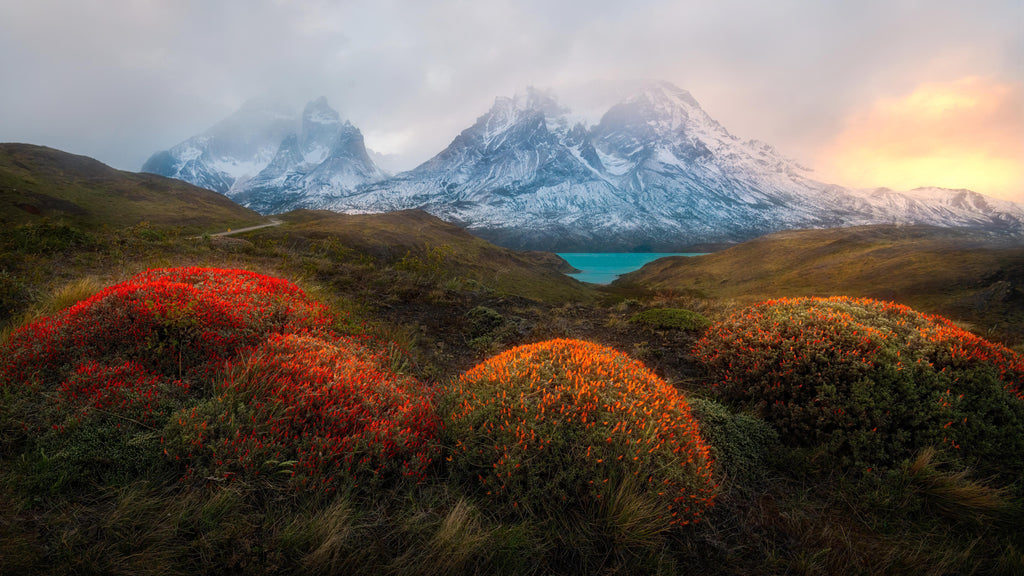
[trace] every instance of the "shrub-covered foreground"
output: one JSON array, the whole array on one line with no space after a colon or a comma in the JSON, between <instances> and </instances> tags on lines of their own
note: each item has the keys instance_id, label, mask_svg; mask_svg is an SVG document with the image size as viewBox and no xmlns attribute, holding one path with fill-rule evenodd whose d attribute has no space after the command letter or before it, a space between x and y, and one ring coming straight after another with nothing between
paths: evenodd
<instances>
[{"instance_id":1,"label":"shrub-covered foreground","mask_svg":"<svg viewBox=\"0 0 1024 576\"><path fill-rule=\"evenodd\" d=\"M397 574L672 573L1021 573L1020 498L979 481L962 467L970 450L993 450L999 435L988 448L959 437L941 453L926 449L882 474L847 474L825 459L814 460L829 473L808 483L803 473L824 444L852 462L851 441L841 445L775 418L775 425L704 398L692 404L639 364L609 348L574 340L557 340L511 350L481 364L447 386L429 386L396 371L391 345L333 334L334 317L289 282L243 271L188 268L150 271L16 332L0 351L0 569L4 574L81 573L170 574L368 573ZM954 385L940 398L955 407L997 406L977 418L986 434L1014 421L1016 412L995 401L1019 390L1019 364L1002 349L964 335L928 362ZM742 348L720 343L721 355L774 354L777 344L814 349L817 368L783 374L778 382L807 383L826 373L842 381L823 332L806 342L763 335L763 347L746 334ZM851 348L896 363L881 374L900 374L939 330L921 323L917 338L882 338L884 352ZM853 401L888 407L909 427L894 437L909 452L927 421L908 420L897 392L874 396L858 392ZM883 313L858 304L847 314L882 334L877 315L899 328L914 318L908 310ZM873 379L869 363L862 379L914 388L929 379ZM1009 459L1005 455L990 462L1005 479ZM736 325L758 336L782 319L761 326ZM976 425L944 419L955 432ZM927 374L924 362L913 361L915 374ZM790 449L794 442L813 447L810 452Z\"/></svg>"},{"instance_id":2,"label":"shrub-covered foreground","mask_svg":"<svg viewBox=\"0 0 1024 576\"><path fill-rule=\"evenodd\" d=\"M714 388L724 397L751 408L776 426L788 442L815 447L822 446L843 465L861 467L893 467L929 447L944 448L947 456L987 474L1000 474L1004 481L1015 482L1024 462L1024 360L1008 349L961 330L944 318L920 314L904 306L871 300L840 298L783 299L765 302L739 312L712 327L694 350L711 370Z\"/></svg>"},{"instance_id":3,"label":"shrub-covered foreground","mask_svg":"<svg viewBox=\"0 0 1024 576\"><path fill-rule=\"evenodd\" d=\"M469 371L447 395L449 433L440 438L444 425L435 407L442 389L393 372L371 343L332 333L333 315L289 282L239 270L187 268L151 270L17 330L6 344L0 368L3 450L10 468L4 476L5 489L25 500L53 502L48 524L56 525L68 503L94 510L112 533L125 530L120 513L179 518L165 531L134 528L191 549L198 543L187 535L218 532L230 548L249 538L268 539L265 545L302 557L307 568L366 566L382 561L374 555L412 541L421 561L443 554L440 572L469 561L506 563L510 547L539 553L529 564L589 569L661 546L670 526L694 523L713 501L710 454L682 396L635 361L609 349L579 341L558 340L512 351ZM109 551L80 555L58 546L67 556L43 558L69 570L136 571L104 558ZM278 521L328 506L308 531L266 523L273 503ZM365 556L353 542L360 523L388 535ZM438 516L407 500L413 488L448 512ZM373 509L406 518L392 525L362 516ZM508 530L483 527L481 512L509 521ZM418 563L398 553L391 561L409 573ZM488 552L478 547L495 537L507 545ZM124 561L135 555L132 544L112 555ZM437 526L433 538L421 536L422 523ZM248 531L218 521L254 523ZM85 545L65 530L59 539ZM221 558L225 551L200 551ZM365 509L354 513L353 498ZM198 515L198 526L185 519Z\"/></svg>"}]
</instances>

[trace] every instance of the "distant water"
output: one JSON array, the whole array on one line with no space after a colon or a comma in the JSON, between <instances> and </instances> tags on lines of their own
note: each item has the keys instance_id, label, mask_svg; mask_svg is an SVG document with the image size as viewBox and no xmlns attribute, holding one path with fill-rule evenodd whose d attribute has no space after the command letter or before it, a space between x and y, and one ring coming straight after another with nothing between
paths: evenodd
<instances>
[{"instance_id":1,"label":"distant water","mask_svg":"<svg viewBox=\"0 0 1024 576\"><path fill-rule=\"evenodd\" d=\"M581 272L568 275L583 282L598 284L609 284L621 275L638 269L648 263L663 257L674 256L696 256L703 255L703 253L557 253L564 259Z\"/></svg>"}]
</instances>

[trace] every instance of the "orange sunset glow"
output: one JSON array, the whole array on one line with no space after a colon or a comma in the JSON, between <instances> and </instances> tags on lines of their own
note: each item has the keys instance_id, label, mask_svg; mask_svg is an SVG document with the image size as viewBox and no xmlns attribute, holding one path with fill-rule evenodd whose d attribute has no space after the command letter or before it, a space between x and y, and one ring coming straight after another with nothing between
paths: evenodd
<instances>
[{"instance_id":1,"label":"orange sunset glow","mask_svg":"<svg viewBox=\"0 0 1024 576\"><path fill-rule=\"evenodd\" d=\"M887 187L900 190L926 186L967 189L1016 202L1024 202L1024 85L1017 83L1001 83L978 77L967 77L953 82L920 84L910 94L877 100L870 106L849 116L843 131L819 154L817 165L821 179L852 187Z\"/></svg>"}]
</instances>

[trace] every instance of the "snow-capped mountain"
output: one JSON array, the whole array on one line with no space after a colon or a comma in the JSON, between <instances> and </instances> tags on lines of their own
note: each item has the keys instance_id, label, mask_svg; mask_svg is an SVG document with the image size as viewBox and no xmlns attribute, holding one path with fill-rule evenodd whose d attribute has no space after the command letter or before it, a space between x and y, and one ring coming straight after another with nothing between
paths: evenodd
<instances>
[{"instance_id":1,"label":"snow-capped mountain","mask_svg":"<svg viewBox=\"0 0 1024 576\"><path fill-rule=\"evenodd\" d=\"M516 246L541 244L538 232L542 230L558 235L575 235L590 228L608 237L616 234L616 224L637 214L636 208L620 197L617 188L592 167L584 157L595 153L587 147L586 127L572 123L567 111L546 94L530 89L525 95L514 98L498 98L490 111L462 133L440 154L413 170L365 188L353 195L337 198L324 207L349 212L422 208L445 219L459 223L499 243Z\"/></svg>"},{"instance_id":2,"label":"snow-capped mountain","mask_svg":"<svg viewBox=\"0 0 1024 576\"><path fill-rule=\"evenodd\" d=\"M887 190L853 190L816 181L810 171L763 142L740 140L708 115L688 92L665 82L651 82L608 110L594 127L579 121L551 95L533 88L514 98L497 98L492 108L436 156L416 168L386 179L366 154L359 131L338 119L322 100L308 105L300 130L281 144L271 162L252 178L230 187L227 193L243 204L265 213L298 207L324 208L353 213L419 208L461 225L480 236L509 247L561 251L675 250L700 244L740 241L783 229L899 223L971 227L1024 237L1024 207L968 191L931 188L902 192Z\"/></svg>"},{"instance_id":3,"label":"snow-capped mountain","mask_svg":"<svg viewBox=\"0 0 1024 576\"><path fill-rule=\"evenodd\" d=\"M271 162L284 138L298 130L299 122L297 115L279 103L258 99L247 102L238 111L200 135L195 136L167 150L153 154L142 167L142 171L176 178L226 195L234 186L256 175Z\"/></svg>"},{"instance_id":4,"label":"snow-capped mountain","mask_svg":"<svg viewBox=\"0 0 1024 576\"><path fill-rule=\"evenodd\" d=\"M243 205L263 213L273 213L320 204L325 196L349 193L362 185L384 179L387 175L376 166L367 153L361 132L348 121L342 121L338 113L329 106L324 98L308 103L303 112L301 130L283 139L272 161L253 178L228 192L228 196Z\"/></svg>"},{"instance_id":5,"label":"snow-capped mountain","mask_svg":"<svg viewBox=\"0 0 1024 576\"><path fill-rule=\"evenodd\" d=\"M979 227L1024 235L1024 207L963 191L855 191L813 180L809 171L762 142L739 140L708 115L688 92L665 82L650 82L632 96L609 109L595 127L580 124L549 95L533 90L515 98L498 98L492 108L435 157L415 169L320 206L346 212L374 212L418 207L463 225L480 236L510 247L564 251L625 250L673 250L697 244L739 241L786 228L828 227L896 222Z\"/></svg>"},{"instance_id":6,"label":"snow-capped mountain","mask_svg":"<svg viewBox=\"0 0 1024 576\"><path fill-rule=\"evenodd\" d=\"M377 167L368 154L360 131L348 121L343 121L322 97L307 104L300 118L280 112L270 113L267 109L249 105L202 135L192 138L168 151L155 154L143 167L143 171L174 177L223 193L240 204L263 213L275 213L323 203L321 196L350 193L360 186L386 178L387 174Z\"/></svg>"}]
</instances>

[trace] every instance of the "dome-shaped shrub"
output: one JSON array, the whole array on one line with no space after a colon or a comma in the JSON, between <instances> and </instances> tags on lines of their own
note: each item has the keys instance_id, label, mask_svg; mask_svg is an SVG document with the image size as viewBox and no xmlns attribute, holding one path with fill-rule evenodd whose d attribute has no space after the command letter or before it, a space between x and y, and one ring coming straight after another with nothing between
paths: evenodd
<instances>
[{"instance_id":1,"label":"dome-shaped shrub","mask_svg":"<svg viewBox=\"0 0 1024 576\"><path fill-rule=\"evenodd\" d=\"M9 360L0 367L0 381L38 381L44 385L56 385L83 363L92 362L118 364L131 361L159 374L176 377L195 375L220 369L224 361L234 357L240 350L257 343L270 333L289 333L323 330L333 321L322 305L308 299L298 287L287 281L246 271L196 268L150 270L104 290L66 310L28 325L15 332L7 348Z\"/></svg>"},{"instance_id":2,"label":"dome-shaped shrub","mask_svg":"<svg viewBox=\"0 0 1024 576\"><path fill-rule=\"evenodd\" d=\"M384 360L355 342L346 339L293 335L277 335L266 340L251 356L230 370L217 396L198 407L182 411L168 426L167 435L172 455L189 461L192 472L202 476L232 477L237 474L290 473L300 485L332 490L341 479L353 486L399 476L422 479L438 448L436 437L440 424L433 408L434 391L411 377L397 375L384 368ZM277 468L283 462L289 462L287 468Z\"/></svg>"},{"instance_id":3,"label":"dome-shaped shrub","mask_svg":"<svg viewBox=\"0 0 1024 576\"><path fill-rule=\"evenodd\" d=\"M906 306L866 299L834 298L777 299L749 307L712 326L694 350L711 372L713 388L725 398L751 408L777 427L786 441L807 446L823 446L840 459L840 464L868 467L893 465L929 446L946 446L951 454L989 471L1017 468L1024 455L1024 404L1021 400L1024 363L1016 353L960 329L944 318L917 313Z\"/></svg>"},{"instance_id":4,"label":"dome-shaped shrub","mask_svg":"<svg viewBox=\"0 0 1024 576\"><path fill-rule=\"evenodd\" d=\"M568 508L583 511L599 508L610 499L622 499L627 492L633 507L645 509L665 524L687 524L698 519L715 497L710 457L684 397L634 359L609 348L577 340L554 340L518 347L494 357L463 374L447 397L447 433L454 446L451 457L453 469L471 483L477 483L481 492L526 514L561 514Z\"/></svg>"}]
</instances>

